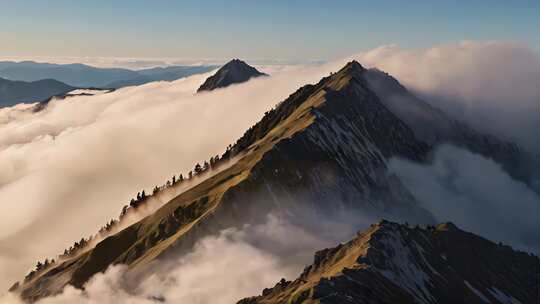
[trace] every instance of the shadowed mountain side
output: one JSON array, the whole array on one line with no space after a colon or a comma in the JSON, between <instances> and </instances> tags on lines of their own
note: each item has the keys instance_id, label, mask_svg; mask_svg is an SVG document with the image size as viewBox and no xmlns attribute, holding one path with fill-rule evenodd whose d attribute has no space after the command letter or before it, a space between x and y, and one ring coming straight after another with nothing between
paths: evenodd
<instances>
[{"instance_id":1,"label":"shadowed mountain side","mask_svg":"<svg viewBox=\"0 0 540 304\"><path fill-rule=\"evenodd\" d=\"M272 288L263 289L262 295L241 300L239 304L319 303L323 304L364 303L376 304L391 303L438 303L442 304L461 303L534 303L538 298L540 259L536 256L514 250L508 246L496 244L473 234L460 230L451 223L429 226L425 229L382 221L357 235L353 240L335 247L319 251L315 254L314 263L306 267L299 277L291 282L283 279Z\"/></svg>"},{"instance_id":2,"label":"shadowed mountain side","mask_svg":"<svg viewBox=\"0 0 540 304\"><path fill-rule=\"evenodd\" d=\"M390 75L377 69L370 69L363 72L363 77L385 106L410 127L414 131L417 138L431 145L437 145L443 143L447 143L464 148L488 158L492 158L500 164L515 178L525 182L529 182L531 174L523 164L527 159L519 147L515 144L503 141L492 135L479 133L460 121L452 119L445 113L417 97Z\"/></svg>"}]
</instances>

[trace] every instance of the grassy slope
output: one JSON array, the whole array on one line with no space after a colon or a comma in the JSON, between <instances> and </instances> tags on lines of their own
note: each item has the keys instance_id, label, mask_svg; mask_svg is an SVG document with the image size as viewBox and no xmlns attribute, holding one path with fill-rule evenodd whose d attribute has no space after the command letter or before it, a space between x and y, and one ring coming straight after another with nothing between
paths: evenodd
<instances>
[{"instance_id":1,"label":"grassy slope","mask_svg":"<svg viewBox=\"0 0 540 304\"><path fill-rule=\"evenodd\" d=\"M312 108L321 107L326 102L324 88L330 88L337 91L349 83L350 76L344 73L326 79L324 86L318 86L310 96L287 117L263 137L252 144L239 158L236 164L181 194L175 198L151 215L99 243L95 248L76 257L63 262L58 266L48 270L22 286L21 291L24 298L35 299L59 292L68 283L80 288L93 274L105 270L109 265L118 263L127 264L131 271L142 269L165 252L196 226L212 215L221 202L224 195L231 189L246 181L252 168L262 159L263 155L269 151L278 143L283 140L291 137L305 129L315 121L315 116L311 113ZM187 209L189 214L182 216L186 219L172 234L160 233L171 214L185 213Z\"/></svg>"}]
</instances>

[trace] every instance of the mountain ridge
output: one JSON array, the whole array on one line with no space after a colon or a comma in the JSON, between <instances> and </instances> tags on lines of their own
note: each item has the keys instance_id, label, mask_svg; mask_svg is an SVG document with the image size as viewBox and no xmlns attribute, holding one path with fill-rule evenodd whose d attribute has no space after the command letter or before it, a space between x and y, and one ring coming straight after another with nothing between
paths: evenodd
<instances>
[{"instance_id":1,"label":"mountain ridge","mask_svg":"<svg viewBox=\"0 0 540 304\"><path fill-rule=\"evenodd\" d=\"M52 79L44 79L32 82L18 81L14 81L2 78L0 78L0 107L11 106L22 102L29 103L42 101L56 95L61 95L73 90L76 88L59 81Z\"/></svg>"},{"instance_id":2,"label":"mountain ridge","mask_svg":"<svg viewBox=\"0 0 540 304\"><path fill-rule=\"evenodd\" d=\"M264 289L261 295L240 300L238 304L287 303L322 303L326 304L341 303L486 303L533 303L538 297L538 271L540 264L540 259L536 256L514 250L507 246L497 244L468 232L462 231L450 222L424 228L415 228L383 220L373 225L346 243L316 252L312 265L307 266L297 279L289 282L283 279L272 288Z\"/></svg>"},{"instance_id":3,"label":"mountain ridge","mask_svg":"<svg viewBox=\"0 0 540 304\"><path fill-rule=\"evenodd\" d=\"M182 193L142 220L107 238L82 254L63 261L15 289L26 299L33 300L60 292L66 284L81 288L93 274L103 271L110 265L125 264L134 277L144 275L153 261L189 251L198 239L227 228L260 221L264 215L282 210L290 220L300 219L305 210L323 216L339 211L361 210L362 214L378 218L382 217L424 223L434 223L432 216L418 205L413 197L398 178L387 173L386 162L390 157L400 157L421 162L427 158L432 147L416 138L414 131L385 106L363 77L366 70L357 62L350 62L339 71L320 80L317 84L303 86L268 112L224 153L221 159L235 161L231 166Z\"/></svg>"},{"instance_id":4,"label":"mountain ridge","mask_svg":"<svg viewBox=\"0 0 540 304\"><path fill-rule=\"evenodd\" d=\"M83 64L62 64L42 63L31 61L16 62L4 61L0 63L0 76L11 80L30 81L52 78L74 87L118 88L131 85L138 85L154 81L172 81L195 74L207 72L215 68L215 66L173 66L161 68L153 68L138 70L133 70L121 68L100 68Z\"/></svg>"}]
</instances>

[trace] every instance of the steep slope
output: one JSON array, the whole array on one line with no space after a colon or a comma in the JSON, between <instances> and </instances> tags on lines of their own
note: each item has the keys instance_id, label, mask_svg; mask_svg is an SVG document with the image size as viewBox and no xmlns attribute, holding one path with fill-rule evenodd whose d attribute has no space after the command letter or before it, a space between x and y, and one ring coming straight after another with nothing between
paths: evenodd
<instances>
[{"instance_id":1,"label":"steep slope","mask_svg":"<svg viewBox=\"0 0 540 304\"><path fill-rule=\"evenodd\" d=\"M0 107L14 105L23 102L35 102L44 100L50 98L51 96L64 94L75 89L75 88L56 80L50 79L45 79L33 82L15 81L0 78Z\"/></svg>"},{"instance_id":2,"label":"steep slope","mask_svg":"<svg viewBox=\"0 0 540 304\"><path fill-rule=\"evenodd\" d=\"M233 165L176 197L153 214L101 242L94 248L78 256L64 260L15 288L24 298L32 300L59 292L68 283L80 288L92 275L118 263L127 264L133 277L144 274L151 262L172 254L180 254L192 248L195 242L203 236L215 233L225 228L263 221L268 213L277 212L299 221L306 212L327 216L335 212L356 210L366 216L410 219L412 221L428 222L433 221L428 213L417 206L413 198L396 178L386 173L386 159L397 156L419 161L423 159L429 150L428 146L416 140L412 131L380 103L376 95L368 89L360 76L364 69L357 62L351 62L340 71L314 85L308 85L300 89L268 113L224 154L222 159L231 159Z\"/></svg>"},{"instance_id":3,"label":"steep slope","mask_svg":"<svg viewBox=\"0 0 540 304\"><path fill-rule=\"evenodd\" d=\"M522 168L520 164L524 158L522 152L515 144L503 141L491 135L479 133L461 122L450 118L442 111L433 107L413 94L396 79L386 73L376 69L369 69L362 74L371 89L375 92L385 106L409 126L414 131L417 138L431 145L435 145L443 143L449 143L464 148L488 158L492 158L499 163L515 178L525 181L529 180L528 175Z\"/></svg>"},{"instance_id":4,"label":"steep slope","mask_svg":"<svg viewBox=\"0 0 540 304\"><path fill-rule=\"evenodd\" d=\"M267 76L266 74L260 72L253 67L238 59L233 59L226 64L217 71L214 75L210 77L199 87L198 92L203 91L210 91L218 88L222 88L228 86L232 84L245 82L254 77Z\"/></svg>"},{"instance_id":5,"label":"steep slope","mask_svg":"<svg viewBox=\"0 0 540 304\"><path fill-rule=\"evenodd\" d=\"M436 303L440 304L451 303L537 303L539 289L540 259L527 253L515 251L510 247L496 244L473 234L461 230L449 223L423 229L382 221L361 233L354 239L344 244L317 252L313 264L305 268L302 274L294 281L281 281L272 288L265 289L260 296L244 299L238 304L287 303L295 304L306 303L336 304L353 303Z\"/></svg>"}]
</instances>

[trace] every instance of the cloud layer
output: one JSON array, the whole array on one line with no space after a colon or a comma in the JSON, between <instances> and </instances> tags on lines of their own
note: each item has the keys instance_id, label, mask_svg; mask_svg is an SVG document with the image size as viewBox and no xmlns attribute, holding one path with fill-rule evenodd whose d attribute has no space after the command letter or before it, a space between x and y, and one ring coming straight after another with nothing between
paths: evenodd
<instances>
[{"instance_id":1,"label":"cloud layer","mask_svg":"<svg viewBox=\"0 0 540 304\"><path fill-rule=\"evenodd\" d=\"M54 256L80 238L94 233L104 224L118 215L121 208L143 188L149 192L155 185L162 184L174 174L186 173L196 164L224 151L227 145L233 142L268 110L302 85L316 81L338 67L334 66L312 67L277 67L264 70L273 76L209 93L194 94L196 89L210 74L198 75L172 82L158 82L136 87L125 88L108 94L72 97L64 100L53 100L45 110L37 113L29 112L27 104L0 110L0 214L0 284L0 289L7 289L10 283L20 279L38 260Z\"/></svg>"},{"instance_id":2,"label":"cloud layer","mask_svg":"<svg viewBox=\"0 0 540 304\"><path fill-rule=\"evenodd\" d=\"M540 229L540 196L522 183L512 179L498 164L479 155L451 146L442 146L435 151L432 163L428 165L417 164L395 158L389 163L390 171L396 174L411 191L424 208L430 211L435 217L438 222L452 221L461 228L475 233L497 242L501 242L526 251L540 253L540 241L537 236Z\"/></svg>"},{"instance_id":3,"label":"cloud layer","mask_svg":"<svg viewBox=\"0 0 540 304\"><path fill-rule=\"evenodd\" d=\"M85 286L84 291L69 286L65 288L62 294L41 300L38 304L80 303L93 304L116 304L120 298L123 303L156 303L156 299L166 303L223 304L234 303L244 297L260 294L263 288L274 285L282 278L292 279L297 276L305 265L312 262L314 251L329 246L333 246L339 241L348 239L353 233L352 227L358 227L358 223L354 224L345 221L333 222L316 220L325 227L317 230L309 230L274 215L269 215L266 222L253 226L245 226L241 229L225 229L217 235L204 238L197 243L192 251L184 256L154 266L158 269L157 273L149 276L134 288L127 286L132 286L124 266L111 266L106 272L95 275ZM9 294L0 299L14 303L21 303L14 295Z\"/></svg>"},{"instance_id":4,"label":"cloud layer","mask_svg":"<svg viewBox=\"0 0 540 304\"><path fill-rule=\"evenodd\" d=\"M406 86L420 94L429 102L457 118L463 120L476 129L515 141L524 147L537 153L540 152L540 142L536 133L540 125L540 57L538 53L523 44L508 42L475 42L468 41L457 44L433 47L428 49L406 50L396 45L383 46L356 56L363 64L376 67L391 74Z\"/></svg>"}]
</instances>

